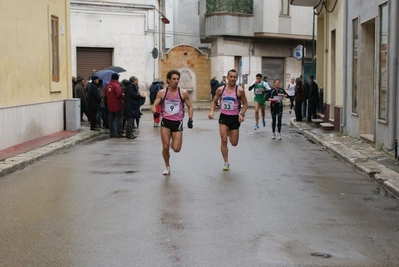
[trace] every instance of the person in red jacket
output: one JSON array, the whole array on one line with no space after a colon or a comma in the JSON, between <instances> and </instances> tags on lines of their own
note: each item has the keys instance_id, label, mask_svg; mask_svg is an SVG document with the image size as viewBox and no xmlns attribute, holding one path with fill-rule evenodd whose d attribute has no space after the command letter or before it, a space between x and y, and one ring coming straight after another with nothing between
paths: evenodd
<instances>
[{"instance_id":1,"label":"person in red jacket","mask_svg":"<svg viewBox=\"0 0 399 267\"><path fill-rule=\"evenodd\" d=\"M124 95L120 86L118 82L119 76L117 73L113 73L111 77L111 82L106 86L105 91L105 96L107 100L108 105L109 117L109 122L110 138L117 137L123 137L122 133L122 121L123 101Z\"/></svg>"}]
</instances>

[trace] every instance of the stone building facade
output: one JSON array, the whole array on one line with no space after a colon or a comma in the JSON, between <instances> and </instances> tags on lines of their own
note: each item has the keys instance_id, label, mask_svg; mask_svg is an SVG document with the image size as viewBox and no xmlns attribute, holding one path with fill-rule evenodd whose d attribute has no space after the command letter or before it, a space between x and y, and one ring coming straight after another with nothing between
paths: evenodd
<instances>
[{"instance_id":1,"label":"stone building facade","mask_svg":"<svg viewBox=\"0 0 399 267\"><path fill-rule=\"evenodd\" d=\"M211 62L207 55L199 50L198 48L188 45L179 45L169 50L168 52L163 54L159 61L159 67L160 79L166 81L166 76L167 72L173 69L179 70L181 74L179 86L185 89L189 92L191 100L197 101L210 100L210 90L209 79Z\"/></svg>"}]
</instances>

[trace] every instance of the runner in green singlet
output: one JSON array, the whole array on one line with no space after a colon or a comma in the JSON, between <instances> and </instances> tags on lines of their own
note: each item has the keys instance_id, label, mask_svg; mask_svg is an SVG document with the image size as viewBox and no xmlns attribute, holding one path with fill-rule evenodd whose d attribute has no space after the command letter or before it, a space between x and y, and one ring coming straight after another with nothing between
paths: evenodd
<instances>
[{"instance_id":1,"label":"runner in green singlet","mask_svg":"<svg viewBox=\"0 0 399 267\"><path fill-rule=\"evenodd\" d=\"M266 82L262 81L262 74L258 73L256 76L256 79L254 83L248 88L250 92L253 88L254 90L254 95L255 117L255 123L254 130L260 129L259 128L259 108L261 111L263 128L264 127L266 126L265 117L265 108L266 96L266 92L271 89L270 87Z\"/></svg>"}]
</instances>

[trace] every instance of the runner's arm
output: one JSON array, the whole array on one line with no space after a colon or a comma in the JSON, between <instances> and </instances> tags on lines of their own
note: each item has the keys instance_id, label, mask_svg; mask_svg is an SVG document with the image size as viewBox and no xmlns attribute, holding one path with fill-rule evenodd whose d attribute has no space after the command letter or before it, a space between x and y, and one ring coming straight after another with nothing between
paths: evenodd
<instances>
[{"instance_id":1,"label":"runner's arm","mask_svg":"<svg viewBox=\"0 0 399 267\"><path fill-rule=\"evenodd\" d=\"M164 95L164 89L163 89L159 91L158 92L156 96L156 98L152 106L151 105L151 110L153 114L157 111L156 110L157 107L161 102Z\"/></svg>"},{"instance_id":2,"label":"runner's arm","mask_svg":"<svg viewBox=\"0 0 399 267\"><path fill-rule=\"evenodd\" d=\"M192 103L190 99L189 94L186 90L182 89L183 97L185 103L188 109L189 120L190 119L194 118L193 117L193 108Z\"/></svg>"},{"instance_id":3,"label":"runner's arm","mask_svg":"<svg viewBox=\"0 0 399 267\"><path fill-rule=\"evenodd\" d=\"M248 107L248 104L244 89L241 87L239 87L238 90L238 97L240 98L242 107L241 108L240 115L244 115L241 117L244 117Z\"/></svg>"},{"instance_id":4,"label":"runner's arm","mask_svg":"<svg viewBox=\"0 0 399 267\"><path fill-rule=\"evenodd\" d=\"M283 97L288 97L288 93L283 89L282 88L283 93Z\"/></svg>"},{"instance_id":5,"label":"runner's arm","mask_svg":"<svg viewBox=\"0 0 399 267\"><path fill-rule=\"evenodd\" d=\"M255 82L250 86L249 86L248 90L250 91L254 88L256 83Z\"/></svg>"},{"instance_id":6,"label":"runner's arm","mask_svg":"<svg viewBox=\"0 0 399 267\"><path fill-rule=\"evenodd\" d=\"M223 88L224 87L220 87L216 90L215 95L212 101L211 100L210 112L208 116L209 119L213 119L215 106L216 106L219 100L221 92Z\"/></svg>"}]
</instances>

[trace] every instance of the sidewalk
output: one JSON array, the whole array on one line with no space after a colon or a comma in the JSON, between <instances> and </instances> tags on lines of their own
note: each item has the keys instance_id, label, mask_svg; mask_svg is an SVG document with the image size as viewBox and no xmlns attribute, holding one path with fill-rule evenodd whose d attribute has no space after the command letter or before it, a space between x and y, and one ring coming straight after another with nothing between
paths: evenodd
<instances>
[{"instance_id":1,"label":"sidewalk","mask_svg":"<svg viewBox=\"0 0 399 267\"><path fill-rule=\"evenodd\" d=\"M86 141L105 133L105 131L101 131L97 132L89 130L89 127L82 127L82 129L76 132L64 131L43 137L5 149L0 151L0 177L7 174L23 168L42 158L58 151Z\"/></svg>"},{"instance_id":2,"label":"sidewalk","mask_svg":"<svg viewBox=\"0 0 399 267\"><path fill-rule=\"evenodd\" d=\"M379 150L374 147L370 144L362 140L351 137L336 131L323 130L316 123L297 122L293 119L291 119L291 125L298 130L303 133L303 135L350 164L362 173L368 176L374 180L384 188L397 197L399 197L399 161L395 160L393 153L389 153L385 151Z\"/></svg>"},{"instance_id":3,"label":"sidewalk","mask_svg":"<svg viewBox=\"0 0 399 267\"><path fill-rule=\"evenodd\" d=\"M291 125L299 131L303 133L303 135L350 164L362 173L373 179L379 184L397 197L399 197L399 161L395 160L393 154L383 151L377 149L367 142L345 135L336 131L327 131L322 129L317 125L313 123L297 122L291 119ZM105 133L105 130L97 132L90 131L88 127L82 127L82 129L76 132L63 131L52 135L47 136L0 151L0 177L7 174L15 171L35 162L37 160L58 151L89 140ZM210 101L198 102L193 103L195 110L209 110L210 105Z\"/></svg>"}]
</instances>

